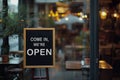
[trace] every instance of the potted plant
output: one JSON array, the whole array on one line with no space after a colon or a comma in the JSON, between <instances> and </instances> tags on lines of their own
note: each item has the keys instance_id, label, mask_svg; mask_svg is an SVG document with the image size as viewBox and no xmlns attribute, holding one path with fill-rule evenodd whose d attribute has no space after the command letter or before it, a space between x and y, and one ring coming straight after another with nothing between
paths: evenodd
<instances>
[{"instance_id":1,"label":"potted plant","mask_svg":"<svg viewBox=\"0 0 120 80\"><path fill-rule=\"evenodd\" d=\"M3 57L3 61L8 61L9 57L8 59L9 49L9 38L8 37L13 34L15 34L22 35L23 31L23 27L24 28L26 24L25 20L26 12L25 14L25 9L23 9L23 6L18 8L20 8L19 11L21 12L15 13L8 13L7 3L5 4L6 3L2 4L7 7L4 8L3 6L3 13L2 11L3 15L2 22L1 23L3 28L3 32L1 37L3 38L3 42L1 48L1 54Z\"/></svg>"}]
</instances>

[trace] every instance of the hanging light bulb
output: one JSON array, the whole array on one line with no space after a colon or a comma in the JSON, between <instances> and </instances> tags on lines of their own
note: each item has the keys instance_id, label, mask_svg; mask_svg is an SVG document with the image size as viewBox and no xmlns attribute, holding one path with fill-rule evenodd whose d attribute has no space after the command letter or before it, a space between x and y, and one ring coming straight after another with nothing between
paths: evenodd
<instances>
[{"instance_id":1,"label":"hanging light bulb","mask_svg":"<svg viewBox=\"0 0 120 80\"><path fill-rule=\"evenodd\" d=\"M106 19L107 15L107 10L106 9L102 9L101 11L100 9L100 18L102 19Z\"/></svg>"},{"instance_id":2,"label":"hanging light bulb","mask_svg":"<svg viewBox=\"0 0 120 80\"><path fill-rule=\"evenodd\" d=\"M115 11L113 14L113 17L118 18L119 18L119 14Z\"/></svg>"}]
</instances>

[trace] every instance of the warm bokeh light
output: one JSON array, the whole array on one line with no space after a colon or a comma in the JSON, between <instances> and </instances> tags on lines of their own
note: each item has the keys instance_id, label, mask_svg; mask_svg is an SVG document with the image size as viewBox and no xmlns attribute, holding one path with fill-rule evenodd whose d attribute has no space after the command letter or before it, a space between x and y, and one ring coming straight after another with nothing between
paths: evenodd
<instances>
[{"instance_id":1,"label":"warm bokeh light","mask_svg":"<svg viewBox=\"0 0 120 80\"><path fill-rule=\"evenodd\" d=\"M113 17L118 18L119 18L119 15L116 11L113 15Z\"/></svg>"},{"instance_id":2,"label":"warm bokeh light","mask_svg":"<svg viewBox=\"0 0 120 80\"><path fill-rule=\"evenodd\" d=\"M89 16L85 15L84 14L84 18L87 18Z\"/></svg>"},{"instance_id":3,"label":"warm bokeh light","mask_svg":"<svg viewBox=\"0 0 120 80\"><path fill-rule=\"evenodd\" d=\"M65 17L65 14L60 15L63 17Z\"/></svg>"},{"instance_id":4,"label":"warm bokeh light","mask_svg":"<svg viewBox=\"0 0 120 80\"><path fill-rule=\"evenodd\" d=\"M106 19L107 15L107 12L103 10L104 11L100 11L100 18L102 19Z\"/></svg>"},{"instance_id":5,"label":"warm bokeh light","mask_svg":"<svg viewBox=\"0 0 120 80\"><path fill-rule=\"evenodd\" d=\"M48 15L48 17L54 18L53 19L58 21L59 20L59 16L60 16L58 12L56 11L57 12L53 12L51 9Z\"/></svg>"},{"instance_id":6,"label":"warm bokeh light","mask_svg":"<svg viewBox=\"0 0 120 80\"><path fill-rule=\"evenodd\" d=\"M107 13L105 12L101 12L102 17L103 16L107 16Z\"/></svg>"}]
</instances>

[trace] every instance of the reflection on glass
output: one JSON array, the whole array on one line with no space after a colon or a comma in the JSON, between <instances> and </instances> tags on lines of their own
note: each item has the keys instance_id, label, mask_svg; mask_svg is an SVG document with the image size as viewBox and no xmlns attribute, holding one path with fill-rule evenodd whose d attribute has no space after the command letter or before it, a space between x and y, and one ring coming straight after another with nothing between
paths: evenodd
<instances>
[{"instance_id":1,"label":"reflection on glass","mask_svg":"<svg viewBox=\"0 0 120 80\"><path fill-rule=\"evenodd\" d=\"M18 1L20 0L8 0L9 10L9 12L16 13L18 13Z\"/></svg>"}]
</instances>

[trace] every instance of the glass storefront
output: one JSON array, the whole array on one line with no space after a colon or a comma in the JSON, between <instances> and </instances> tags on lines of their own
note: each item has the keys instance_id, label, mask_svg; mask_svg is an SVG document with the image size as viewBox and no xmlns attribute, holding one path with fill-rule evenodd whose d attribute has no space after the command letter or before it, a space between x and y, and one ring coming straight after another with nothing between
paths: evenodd
<instances>
[{"instance_id":1,"label":"glass storefront","mask_svg":"<svg viewBox=\"0 0 120 80\"><path fill-rule=\"evenodd\" d=\"M11 37L10 33L9 39L9 41L10 51L23 50L23 39L22 35L23 35L22 29L27 27L28 28L55 28L55 55L56 59L54 68L48 68L49 72L49 80L101 80L105 79L106 80L116 80L117 78L113 79L114 75L112 73L120 74L118 71L120 66L119 63L120 59L119 54L119 45L116 45L120 43L119 30L119 19L120 7L120 3L119 1L107 0L108 1L100 0L47 0L15 0L17 4L17 5L16 9L14 3L10 8L10 3L9 6L9 12L12 17L10 18L18 18L13 20L19 21L16 28L15 26L16 32L12 35L16 35ZM40 74L45 75L45 71L44 69L37 69L36 68L34 76L35 75L39 76ZM0 30L2 30L2 21L1 6L0 9ZM33 74L31 69L27 69L30 75L32 76L27 76L32 79L33 78ZM4 37L0 37L0 46L1 47L3 42L5 41L1 39ZM12 25L12 29L9 27L10 32L14 29ZM3 0L0 0L0 7L2 4ZM9 3L13 0L8 0L9 2ZM21 7L22 5L22 9L18 9ZM12 11L16 14L14 14L10 11ZM39 73L39 70L43 71ZM1 48L0 48L0 54L1 52ZM17 15L18 17L15 16Z\"/></svg>"},{"instance_id":2,"label":"glass storefront","mask_svg":"<svg viewBox=\"0 0 120 80\"><path fill-rule=\"evenodd\" d=\"M50 4L47 4L47 2L36 2L37 6L35 6L35 13L40 17L37 22L38 23L36 27L51 27L55 28L56 38L56 64L55 68L49 70L51 71L50 78L57 79L67 80L68 79L73 80L77 79L84 80L88 80L90 77L90 25L89 27L90 21L90 1L88 0L83 0L79 1L61 1L52 3L48 2Z\"/></svg>"}]
</instances>

